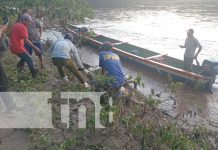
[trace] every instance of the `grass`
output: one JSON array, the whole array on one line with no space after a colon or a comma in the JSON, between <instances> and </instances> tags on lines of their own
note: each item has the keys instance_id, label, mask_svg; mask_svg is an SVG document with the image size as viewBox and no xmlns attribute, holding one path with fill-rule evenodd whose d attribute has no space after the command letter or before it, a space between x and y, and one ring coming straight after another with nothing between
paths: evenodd
<instances>
[{"instance_id":1,"label":"grass","mask_svg":"<svg viewBox=\"0 0 218 150\"><path fill-rule=\"evenodd\" d=\"M92 150L103 149L141 149L143 150L156 149L190 150L201 149L205 150L218 148L209 142L210 133L203 127L196 127L192 129L185 129L180 125L160 112L156 107L160 102L151 95L147 98L145 97L137 91L130 89L130 94L114 100L114 104L111 108L106 104L101 112L101 122L107 129L95 129L94 124L95 119L93 111L88 111L87 124L87 129L68 129L64 127L58 127L55 129L29 129L24 131L28 132L32 141L32 145L29 145L27 149L65 150L78 149L88 149ZM11 92L12 91L22 92L45 91L53 91L53 100L59 100L58 94L62 91L69 91L73 92L77 91L81 92L92 91L95 89L93 88L86 89L74 79L70 84L65 84L59 80L59 76L56 69L51 65L50 56L46 53L45 57L46 69L40 70L38 76L33 79L30 74L27 67L22 73L16 73L16 67L17 60L16 56L9 54L4 60L9 82ZM173 83L169 85L169 89L173 92L177 92L182 89L183 85L182 83ZM106 82L111 79L102 76L97 72L94 79L101 83ZM113 112L114 121L112 123L108 123L109 112ZM55 111L58 111L57 105L54 110L54 118L58 119L58 112L56 115ZM134 103L133 99L144 102L143 105ZM135 80L140 84L140 75Z\"/></svg>"}]
</instances>

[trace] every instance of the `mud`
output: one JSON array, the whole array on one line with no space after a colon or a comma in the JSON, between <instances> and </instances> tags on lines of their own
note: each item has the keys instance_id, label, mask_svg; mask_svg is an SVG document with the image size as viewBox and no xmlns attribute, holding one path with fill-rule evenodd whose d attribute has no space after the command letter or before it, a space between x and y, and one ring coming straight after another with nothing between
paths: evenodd
<instances>
[{"instance_id":1,"label":"mud","mask_svg":"<svg viewBox=\"0 0 218 150\"><path fill-rule=\"evenodd\" d=\"M142 77L142 81L146 86L143 88L138 86L138 90L146 96L149 96L152 92L154 96L161 101L159 108L168 114L170 114L172 117L181 116L187 117L188 122L191 124L204 124L209 128L218 132L218 128L214 127L210 122L218 123L218 90L215 83L213 90L213 95L209 91L201 90L196 90L192 87L186 86L178 92L173 92L168 88L169 82L167 78L162 77L155 73L147 71L140 66L136 66L136 65L126 61L121 60L122 64L124 68L124 72L132 76L137 76L139 73ZM98 55L99 51L95 49L88 47L82 47L79 51L82 60L87 63L93 66L98 67ZM190 117L188 117L185 115L191 113L195 114Z\"/></svg>"}]
</instances>

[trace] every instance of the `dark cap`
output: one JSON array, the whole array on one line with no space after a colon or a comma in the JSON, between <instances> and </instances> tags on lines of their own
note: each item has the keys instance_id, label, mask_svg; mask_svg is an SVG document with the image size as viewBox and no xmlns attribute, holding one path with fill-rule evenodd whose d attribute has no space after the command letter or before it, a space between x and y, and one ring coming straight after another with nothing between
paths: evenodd
<instances>
[{"instance_id":1,"label":"dark cap","mask_svg":"<svg viewBox=\"0 0 218 150\"><path fill-rule=\"evenodd\" d=\"M112 49L112 45L111 42L105 41L101 47L101 50L104 51L111 50Z\"/></svg>"},{"instance_id":2,"label":"dark cap","mask_svg":"<svg viewBox=\"0 0 218 150\"><path fill-rule=\"evenodd\" d=\"M192 29L188 29L187 32L189 32L193 34L194 32L194 30Z\"/></svg>"},{"instance_id":3,"label":"dark cap","mask_svg":"<svg viewBox=\"0 0 218 150\"><path fill-rule=\"evenodd\" d=\"M88 32L88 28L86 27L81 27L80 29L79 27L79 32L86 33L84 32Z\"/></svg>"},{"instance_id":4,"label":"dark cap","mask_svg":"<svg viewBox=\"0 0 218 150\"><path fill-rule=\"evenodd\" d=\"M67 33L64 37L64 39L67 39L71 41L72 43L74 40L74 38L72 34L71 33Z\"/></svg>"},{"instance_id":5,"label":"dark cap","mask_svg":"<svg viewBox=\"0 0 218 150\"><path fill-rule=\"evenodd\" d=\"M29 20L27 21L32 21L32 17L31 16L27 14L23 14L22 16L21 14L20 21L24 21Z\"/></svg>"}]
</instances>

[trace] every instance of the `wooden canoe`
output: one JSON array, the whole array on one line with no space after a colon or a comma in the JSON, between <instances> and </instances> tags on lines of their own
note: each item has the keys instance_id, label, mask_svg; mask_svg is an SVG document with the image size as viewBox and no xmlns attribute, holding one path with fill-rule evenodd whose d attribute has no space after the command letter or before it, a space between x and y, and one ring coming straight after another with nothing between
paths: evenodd
<instances>
[{"instance_id":1,"label":"wooden canoe","mask_svg":"<svg viewBox=\"0 0 218 150\"><path fill-rule=\"evenodd\" d=\"M124 43L121 41L110 38L102 35L88 36L84 34L81 34L75 30L77 27L72 25L68 25L65 29L67 32L81 36L86 40L88 44L95 47L95 48L99 48L102 44L103 42L108 41L114 44L112 50L116 53L123 59L136 63L137 65L141 65L143 68L151 70L156 72L163 76L166 76L172 79L172 80L179 81L187 83L190 83L202 88L209 89L211 88L215 81L216 76L211 77L202 75L200 73L201 69L198 65L193 65L193 72L187 71L183 69L183 61L166 55L167 54L162 54L133 45L128 43Z\"/></svg>"}]
</instances>

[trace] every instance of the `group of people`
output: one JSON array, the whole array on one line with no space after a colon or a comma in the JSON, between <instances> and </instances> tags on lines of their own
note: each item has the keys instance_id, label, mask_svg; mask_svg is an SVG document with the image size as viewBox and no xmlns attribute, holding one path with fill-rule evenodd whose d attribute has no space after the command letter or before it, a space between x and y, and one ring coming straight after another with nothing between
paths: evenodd
<instances>
[{"instance_id":1,"label":"group of people","mask_svg":"<svg viewBox=\"0 0 218 150\"><path fill-rule=\"evenodd\" d=\"M8 112L12 111L16 107L10 95L7 94L8 88L8 82L7 77L3 63L3 58L7 49L10 48L10 51L18 57L20 58L20 60L17 64L17 70L18 72L22 70L25 64L26 63L27 63L33 78L34 77L36 76L37 71L34 66L33 60L32 60L31 56L34 50L40 61L41 67L43 67L42 53L42 49L40 39L41 39L42 27L37 19L31 17L30 12L27 10L23 10L22 15L18 16L18 21L13 25L9 35L9 40L7 37L4 32L5 32L7 28L7 23L4 18L4 24L6 25L1 25L0 28L0 93L1 91L0 96L3 100L4 103L6 107L6 111Z\"/></svg>"},{"instance_id":2,"label":"group of people","mask_svg":"<svg viewBox=\"0 0 218 150\"><path fill-rule=\"evenodd\" d=\"M11 52L20 58L20 60L17 64L17 71L21 71L23 69L25 62L26 62L30 70L32 77L35 77L37 72L37 70L35 69L33 61L31 57L32 53L32 49L35 51L36 55L42 58L42 50L41 46L37 45L30 40L33 40L29 38L29 35L32 35L32 25L34 21L33 21L31 16L29 14L25 13L20 17L20 21L16 23L13 25L11 30L9 39L10 43L10 48Z\"/></svg>"},{"instance_id":3,"label":"group of people","mask_svg":"<svg viewBox=\"0 0 218 150\"><path fill-rule=\"evenodd\" d=\"M10 51L20 59L17 65L17 71L20 72L24 68L25 62L28 66L31 74L34 79L37 75L37 69L35 68L33 60L31 55L35 52L36 56L38 56L41 68L45 67L44 66L43 61L43 51L41 43L42 27L39 21L35 18L33 18L31 12L28 10L23 10L22 14L19 16L17 21L12 27L9 34L9 40L4 39L3 34L7 28L7 25L1 25L1 41L4 41L2 45L0 42L0 46L4 45L4 52L1 49L1 53L0 76L0 92L7 92L8 88L8 82L6 74L3 63L3 53L8 49L9 47ZM83 75L83 73L87 74L88 72L84 67L79 57L77 48L74 44L74 38L72 34L68 33L62 39L58 39L50 48L51 56L53 65L56 66L59 73L62 79L66 82L70 81L69 80L63 68L65 67L79 79L80 83L86 87L90 86L87 81ZM113 89L118 89L123 86L124 82L124 75L118 55L114 54L111 50L113 45L109 42L104 42L101 48L102 50L99 57L99 65L102 69L102 73L107 73L107 75L114 77L114 79L110 85ZM8 108L9 110L9 105L5 104Z\"/></svg>"},{"instance_id":4,"label":"group of people","mask_svg":"<svg viewBox=\"0 0 218 150\"><path fill-rule=\"evenodd\" d=\"M77 49L73 43L74 40L73 35L69 33L65 35L64 39L61 39L55 42L53 46L50 49L50 50L52 54L52 61L53 63L57 68L62 78L67 82L68 82L68 78L64 72L63 67L65 67L76 76L79 80L85 87L89 87L89 85L82 76L81 71L87 74L87 72L84 68L82 63L78 56L78 52ZM119 56L111 51L112 49L112 44L109 42L104 42L101 48L101 52L99 55L99 65L102 69L102 74L107 74L107 75L112 77L113 79L109 84L109 89L115 90L117 91L123 86L125 79L125 78L121 65L120 61Z\"/></svg>"},{"instance_id":5,"label":"group of people","mask_svg":"<svg viewBox=\"0 0 218 150\"><path fill-rule=\"evenodd\" d=\"M10 95L7 94L8 88L8 83L6 74L5 69L3 63L3 58L5 54L6 49L7 50L9 43L8 39L6 35L3 33L6 31L7 27L7 25L0 25L0 98L2 98L3 102L6 107L6 112L9 112L15 109L16 105L15 104L12 100L10 96Z\"/></svg>"},{"instance_id":6,"label":"group of people","mask_svg":"<svg viewBox=\"0 0 218 150\"><path fill-rule=\"evenodd\" d=\"M11 52L21 59L17 64L17 72L21 71L24 67L26 62L33 78L37 76L37 70L34 65L33 60L31 56L34 50L36 55L39 59L41 68L45 67L44 66L43 61L43 51L42 46L40 41L42 34L42 27L38 19L32 17L30 10L24 10L19 17L17 22L12 26L9 37L9 47ZM83 65L78 55L78 51L74 44L74 39L73 35L68 33L63 38L56 41L50 49L52 59L52 63L56 66L60 75L65 82L68 82L69 80L64 71L63 67L66 67L70 72L74 74L85 87L89 87L88 83L82 74L82 72L87 74L87 70L85 70ZM113 77L113 79L110 83L110 87L115 90L119 90L124 84L125 80L125 76L121 65L119 56L112 51L113 45L109 42L104 42L101 47L101 51L99 55L99 65L102 69L102 73L107 75ZM202 47L198 41L193 35L195 30L189 29L187 32L187 38L184 45L180 45L181 48L186 48L184 56L184 69L191 71L192 67L193 60L196 59L202 48ZM6 92L7 90L8 84L2 60L2 54L3 50L1 50L0 61L0 92ZM0 35L1 41L5 41L3 34L7 27L6 25L2 25L0 29ZM4 44L0 43L0 49L7 49L7 42L2 42ZM13 105L9 105L5 104L8 109L12 108ZM199 47L198 51L195 55L195 51L197 47Z\"/></svg>"}]
</instances>

